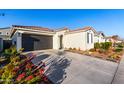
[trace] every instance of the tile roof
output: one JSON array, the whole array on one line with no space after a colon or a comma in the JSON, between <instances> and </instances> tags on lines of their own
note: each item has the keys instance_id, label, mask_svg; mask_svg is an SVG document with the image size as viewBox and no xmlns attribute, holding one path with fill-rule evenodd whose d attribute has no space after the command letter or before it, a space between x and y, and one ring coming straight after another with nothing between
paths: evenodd
<instances>
[{"instance_id":1,"label":"tile roof","mask_svg":"<svg viewBox=\"0 0 124 93\"><path fill-rule=\"evenodd\" d=\"M35 30L37 30L41 31L39 30L44 31L48 31L53 32L53 30L48 28L41 27L37 26L28 26L16 25L12 25L12 27L22 28Z\"/></svg>"},{"instance_id":2,"label":"tile roof","mask_svg":"<svg viewBox=\"0 0 124 93\"><path fill-rule=\"evenodd\" d=\"M68 30L70 30L66 27L62 27L62 28L55 29L55 31L60 32L58 31Z\"/></svg>"},{"instance_id":3,"label":"tile roof","mask_svg":"<svg viewBox=\"0 0 124 93\"><path fill-rule=\"evenodd\" d=\"M59 29L61 30L68 30L68 28L66 27L62 28Z\"/></svg>"},{"instance_id":4,"label":"tile roof","mask_svg":"<svg viewBox=\"0 0 124 93\"><path fill-rule=\"evenodd\" d=\"M90 30L94 30L94 31L96 30L92 27L88 26L87 27L81 28L74 30L70 30L73 31L78 31L82 30L85 31Z\"/></svg>"},{"instance_id":5,"label":"tile roof","mask_svg":"<svg viewBox=\"0 0 124 93\"><path fill-rule=\"evenodd\" d=\"M81 28L74 30L68 30L70 31L66 33L71 33L82 32L90 30L94 31L95 34L96 32L96 31L93 27L87 26L88 27Z\"/></svg>"}]
</instances>

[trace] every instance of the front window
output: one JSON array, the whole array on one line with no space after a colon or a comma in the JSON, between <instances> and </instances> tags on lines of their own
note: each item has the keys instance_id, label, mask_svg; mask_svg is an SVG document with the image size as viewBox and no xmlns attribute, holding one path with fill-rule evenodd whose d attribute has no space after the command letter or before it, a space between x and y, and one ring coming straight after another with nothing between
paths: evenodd
<instances>
[{"instance_id":1,"label":"front window","mask_svg":"<svg viewBox=\"0 0 124 93\"><path fill-rule=\"evenodd\" d=\"M89 43L89 33L87 33L87 43Z\"/></svg>"},{"instance_id":2,"label":"front window","mask_svg":"<svg viewBox=\"0 0 124 93\"><path fill-rule=\"evenodd\" d=\"M93 43L93 34L91 34L91 43Z\"/></svg>"},{"instance_id":3,"label":"front window","mask_svg":"<svg viewBox=\"0 0 124 93\"><path fill-rule=\"evenodd\" d=\"M88 45L89 43L93 43L93 34L91 33L87 33L87 41Z\"/></svg>"}]
</instances>

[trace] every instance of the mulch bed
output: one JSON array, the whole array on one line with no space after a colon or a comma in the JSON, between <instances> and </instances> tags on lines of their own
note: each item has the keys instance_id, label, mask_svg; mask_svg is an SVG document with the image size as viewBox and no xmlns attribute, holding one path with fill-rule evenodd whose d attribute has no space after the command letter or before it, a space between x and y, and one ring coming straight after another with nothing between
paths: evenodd
<instances>
[{"instance_id":1,"label":"mulch bed","mask_svg":"<svg viewBox=\"0 0 124 93\"><path fill-rule=\"evenodd\" d=\"M77 50L65 50L67 51L80 54L89 56L99 58L105 60L111 61L117 63L119 63L122 57L123 53L123 50L122 53L119 54L119 58L115 59L109 58L110 55L112 55L112 53L104 53L94 52L90 52L89 50L89 53L85 51ZM113 53L114 53L114 52L113 51Z\"/></svg>"}]
</instances>

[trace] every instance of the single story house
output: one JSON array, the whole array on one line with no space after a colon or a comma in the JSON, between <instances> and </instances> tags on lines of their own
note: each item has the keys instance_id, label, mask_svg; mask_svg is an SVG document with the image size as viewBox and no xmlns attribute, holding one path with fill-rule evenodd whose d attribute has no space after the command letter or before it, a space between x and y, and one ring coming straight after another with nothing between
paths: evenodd
<instances>
[{"instance_id":1,"label":"single story house","mask_svg":"<svg viewBox=\"0 0 124 93\"><path fill-rule=\"evenodd\" d=\"M94 36L96 32L92 27L85 27L80 29L72 30L67 29L69 28L64 28L55 30L47 28L42 27L30 26L25 26L13 25L11 31L12 44L16 46L17 50L21 49L19 48L24 48L24 50L29 51L37 50L48 49L59 49L70 48L74 48L82 50L88 50L92 48L94 48Z\"/></svg>"},{"instance_id":2,"label":"single story house","mask_svg":"<svg viewBox=\"0 0 124 93\"><path fill-rule=\"evenodd\" d=\"M95 41L96 44L96 42L100 43L105 42L105 34L104 33L100 31L101 32L97 32L94 37Z\"/></svg>"}]
</instances>

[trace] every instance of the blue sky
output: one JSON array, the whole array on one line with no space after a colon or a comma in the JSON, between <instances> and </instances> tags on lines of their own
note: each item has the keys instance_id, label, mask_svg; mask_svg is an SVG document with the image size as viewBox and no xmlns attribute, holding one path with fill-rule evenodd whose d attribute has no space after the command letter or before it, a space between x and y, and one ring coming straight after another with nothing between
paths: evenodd
<instances>
[{"instance_id":1,"label":"blue sky","mask_svg":"<svg viewBox=\"0 0 124 93\"><path fill-rule=\"evenodd\" d=\"M97 31L102 31L107 35L114 35L116 34L124 38L124 33L123 35L124 27L124 10L103 10L93 9L87 10L83 9L77 10L78 9L64 10L65 9L61 10L58 9L54 10L41 10L43 9L37 10L31 10L33 9L27 10L2 10L1 8L0 13L5 13L5 16L0 16L0 28L5 27L7 27L13 25L24 25L35 26L39 26L46 27L54 29L63 27L67 27L71 29L73 29L82 28L86 26L90 26L94 27Z\"/></svg>"}]
</instances>

